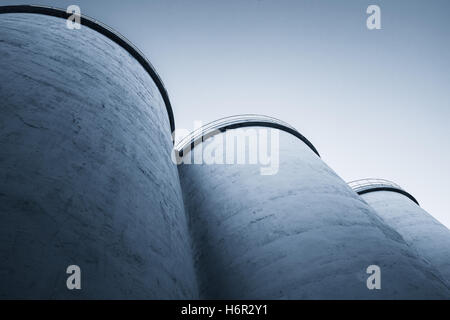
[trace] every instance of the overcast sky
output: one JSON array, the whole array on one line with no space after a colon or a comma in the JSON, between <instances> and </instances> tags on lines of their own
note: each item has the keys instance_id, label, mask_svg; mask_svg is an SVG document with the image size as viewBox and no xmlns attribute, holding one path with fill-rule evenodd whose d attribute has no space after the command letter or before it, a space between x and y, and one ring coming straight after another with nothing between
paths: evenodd
<instances>
[{"instance_id":1,"label":"overcast sky","mask_svg":"<svg viewBox=\"0 0 450 320\"><path fill-rule=\"evenodd\" d=\"M202 1L181 0L79 1L15 1L1 0L2 5L32 3L65 8L71 4L79 5L82 13L93 17L116 29L142 50L155 67L166 85L173 106L177 128L193 129L193 120L211 121L224 116L246 113L258 113L276 117L290 123L311 141L322 155L322 159L346 181L367 177L384 178L398 183L418 199L422 207L446 225L450 227L450 71L450 1L443 0L419 1L346 0L274 1L270 0ZM366 9L371 3L381 7L381 30L368 30L366 26Z\"/></svg>"}]
</instances>

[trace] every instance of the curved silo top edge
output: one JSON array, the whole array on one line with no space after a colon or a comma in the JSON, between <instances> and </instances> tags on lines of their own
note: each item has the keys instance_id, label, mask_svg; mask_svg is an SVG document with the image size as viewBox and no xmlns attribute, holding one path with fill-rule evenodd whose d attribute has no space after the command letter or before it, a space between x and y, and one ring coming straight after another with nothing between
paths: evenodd
<instances>
[{"instance_id":1,"label":"curved silo top edge","mask_svg":"<svg viewBox=\"0 0 450 320\"><path fill-rule=\"evenodd\" d=\"M174 132L175 126L173 112L167 91L161 79L150 62L139 49L121 34L110 27L88 16L81 14L80 17L80 23L102 34L122 47L138 61L149 74L159 90L165 104L170 122L171 132ZM68 13L64 10L59 8L33 5L12 5L8 6L0 6L0 14L13 13L25 13L40 14L68 19L73 13Z\"/></svg>"},{"instance_id":2,"label":"curved silo top edge","mask_svg":"<svg viewBox=\"0 0 450 320\"><path fill-rule=\"evenodd\" d=\"M390 191L399 193L404 195L410 199L418 205L419 205L418 201L409 193L402 188L397 184L391 181L383 179L365 178L367 179L361 179L348 182L348 184L354 191L360 195L367 193L379 191Z\"/></svg>"},{"instance_id":3,"label":"curved silo top edge","mask_svg":"<svg viewBox=\"0 0 450 320\"><path fill-rule=\"evenodd\" d=\"M223 132L229 129L234 129L244 127L269 127L279 129L289 133L295 136L305 143L316 155L320 157L320 154L311 142L301 134L293 127L287 123L278 119L272 117L253 114L246 114L242 115L238 115L222 118L211 122L195 130L185 137L179 142L176 144L175 148L182 157L184 151L190 146L189 150L199 143L221 132Z\"/></svg>"}]
</instances>

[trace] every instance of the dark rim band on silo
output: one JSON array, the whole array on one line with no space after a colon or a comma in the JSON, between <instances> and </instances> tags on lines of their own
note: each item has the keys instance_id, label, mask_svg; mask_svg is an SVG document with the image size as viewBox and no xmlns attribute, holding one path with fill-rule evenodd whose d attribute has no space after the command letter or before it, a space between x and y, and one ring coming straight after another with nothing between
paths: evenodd
<instances>
[{"instance_id":1,"label":"dark rim band on silo","mask_svg":"<svg viewBox=\"0 0 450 320\"><path fill-rule=\"evenodd\" d=\"M305 143L316 155L320 157L319 153L312 143L295 129L287 123L275 118L261 115L249 114L244 115L240 115L223 118L209 123L195 130L178 143L175 148L178 152L180 156L183 156L183 151L190 146L189 150L192 150L196 145L217 134L225 131L229 129L233 129L245 127L269 127L278 129L289 133L295 136Z\"/></svg>"},{"instance_id":2,"label":"dark rim band on silo","mask_svg":"<svg viewBox=\"0 0 450 320\"><path fill-rule=\"evenodd\" d=\"M166 107L172 133L175 129L175 125L173 112L167 91L161 79L150 62L138 48L134 46L131 42L122 35L108 26L88 16L81 14L79 23L96 31L105 36L119 45L123 48L140 63L150 76L155 83L162 97ZM62 18L66 19L73 15L62 9L51 7L28 5L12 5L10 6L0 6L0 14L13 13L27 13L40 14Z\"/></svg>"},{"instance_id":3,"label":"dark rim band on silo","mask_svg":"<svg viewBox=\"0 0 450 320\"><path fill-rule=\"evenodd\" d=\"M387 191L396 192L404 195L414 202L420 206L417 200L409 193L402 188L397 184L391 181L383 179L378 179L369 178L363 179L348 182L348 184L354 191L360 195L372 192L381 191Z\"/></svg>"}]
</instances>

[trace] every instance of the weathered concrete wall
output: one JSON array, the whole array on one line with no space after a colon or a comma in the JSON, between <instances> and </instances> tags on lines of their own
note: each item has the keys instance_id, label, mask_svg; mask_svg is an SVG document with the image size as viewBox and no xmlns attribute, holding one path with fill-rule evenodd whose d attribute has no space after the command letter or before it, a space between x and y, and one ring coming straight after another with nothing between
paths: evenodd
<instances>
[{"instance_id":1,"label":"weathered concrete wall","mask_svg":"<svg viewBox=\"0 0 450 320\"><path fill-rule=\"evenodd\" d=\"M143 298L196 298L197 291L177 170L170 160L171 142L169 120L160 94L151 78L137 61L120 46L84 25L78 30L68 30L64 19L36 14L0 14L0 94L1 104L0 129L0 298ZM80 265L82 275L82 289L70 291L66 288L66 267L72 264Z\"/></svg>"},{"instance_id":2,"label":"weathered concrete wall","mask_svg":"<svg viewBox=\"0 0 450 320\"><path fill-rule=\"evenodd\" d=\"M181 164L179 169L184 198L194 243L194 253L199 281L200 296L204 298L261 299L388 299L442 298L449 297L449 290L436 275L434 270L413 253L399 234L384 224L364 201L315 154L300 140L288 133L280 132L280 166L277 175L260 175L260 165ZM381 266L382 290L368 290L366 268L373 264ZM215 140L210 139L203 142L204 147Z\"/></svg>"},{"instance_id":3,"label":"weathered concrete wall","mask_svg":"<svg viewBox=\"0 0 450 320\"><path fill-rule=\"evenodd\" d=\"M419 255L435 268L440 274L442 278L450 288L450 230L434 218L428 213L404 195L395 192L385 191L377 191L360 195L376 212L383 220L388 225L397 231L403 237L410 247L417 251Z\"/></svg>"}]
</instances>

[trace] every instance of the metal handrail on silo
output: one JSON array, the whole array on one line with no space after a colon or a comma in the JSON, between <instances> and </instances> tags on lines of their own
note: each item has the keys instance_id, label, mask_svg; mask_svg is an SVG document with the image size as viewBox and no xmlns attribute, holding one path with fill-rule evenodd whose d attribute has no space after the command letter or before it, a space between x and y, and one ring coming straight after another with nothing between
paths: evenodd
<instances>
[{"instance_id":1,"label":"metal handrail on silo","mask_svg":"<svg viewBox=\"0 0 450 320\"><path fill-rule=\"evenodd\" d=\"M367 178L365 179L361 179L348 182L348 184L355 192L361 191L367 188L370 188L378 186L387 186L397 188L403 190L399 185L391 181L383 179Z\"/></svg>"},{"instance_id":2,"label":"metal handrail on silo","mask_svg":"<svg viewBox=\"0 0 450 320\"><path fill-rule=\"evenodd\" d=\"M292 126L285 122L276 118L262 115L252 114L245 114L241 115L229 116L211 122L195 130L183 138L176 144L175 149L181 157L185 150L190 150L198 144L215 135L228 129L253 126L260 126L277 128L290 133L302 140L316 154L320 157L320 155L314 146Z\"/></svg>"},{"instance_id":3,"label":"metal handrail on silo","mask_svg":"<svg viewBox=\"0 0 450 320\"><path fill-rule=\"evenodd\" d=\"M348 184L354 191L360 195L371 192L378 191L392 191L403 194L419 205L418 201L410 194L397 184L391 181L385 179L369 178L361 179L348 182Z\"/></svg>"}]
</instances>

